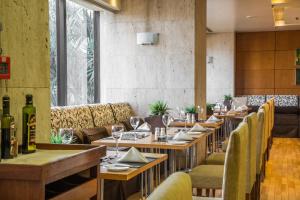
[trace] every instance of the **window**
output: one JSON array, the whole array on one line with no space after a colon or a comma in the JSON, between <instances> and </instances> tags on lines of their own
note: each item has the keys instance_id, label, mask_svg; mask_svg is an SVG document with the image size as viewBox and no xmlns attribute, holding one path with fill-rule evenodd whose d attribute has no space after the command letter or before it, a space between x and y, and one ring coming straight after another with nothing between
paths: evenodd
<instances>
[{"instance_id":1,"label":"window","mask_svg":"<svg viewBox=\"0 0 300 200\"><path fill-rule=\"evenodd\" d=\"M98 37L99 29L99 13L85 7L70 0L49 0L49 17L51 49L51 68L50 72L51 82L51 102L53 106L85 104L99 102L99 82L98 78L99 68L99 41Z\"/></svg>"}]
</instances>

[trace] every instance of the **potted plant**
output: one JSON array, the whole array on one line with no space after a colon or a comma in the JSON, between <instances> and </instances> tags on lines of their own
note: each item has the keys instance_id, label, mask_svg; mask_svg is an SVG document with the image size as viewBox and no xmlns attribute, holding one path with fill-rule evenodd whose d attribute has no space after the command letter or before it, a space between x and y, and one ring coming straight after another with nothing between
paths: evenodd
<instances>
[{"instance_id":1,"label":"potted plant","mask_svg":"<svg viewBox=\"0 0 300 200\"><path fill-rule=\"evenodd\" d=\"M161 128L165 127L162 121L162 115L167 114L169 109L168 105L166 102L159 100L149 105L150 114L151 115L145 118L145 122L149 123L151 126L151 130L154 134L155 128Z\"/></svg>"},{"instance_id":2,"label":"potted plant","mask_svg":"<svg viewBox=\"0 0 300 200\"><path fill-rule=\"evenodd\" d=\"M194 115L196 120L198 120L198 115L197 108L194 106L189 106L185 108L185 113L188 113Z\"/></svg>"},{"instance_id":3,"label":"potted plant","mask_svg":"<svg viewBox=\"0 0 300 200\"><path fill-rule=\"evenodd\" d=\"M213 113L213 108L214 108L216 104L208 103L206 105L207 115L212 115Z\"/></svg>"},{"instance_id":4,"label":"potted plant","mask_svg":"<svg viewBox=\"0 0 300 200\"><path fill-rule=\"evenodd\" d=\"M223 101L224 106L226 106L229 111L231 108L232 101L233 97L229 94L230 95L224 95L224 103Z\"/></svg>"}]
</instances>

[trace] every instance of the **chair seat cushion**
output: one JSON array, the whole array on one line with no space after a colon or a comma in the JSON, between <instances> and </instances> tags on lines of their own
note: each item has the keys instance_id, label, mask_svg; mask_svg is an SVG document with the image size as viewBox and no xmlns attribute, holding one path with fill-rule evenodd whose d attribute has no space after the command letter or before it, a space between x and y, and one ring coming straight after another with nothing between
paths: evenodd
<instances>
[{"instance_id":1,"label":"chair seat cushion","mask_svg":"<svg viewBox=\"0 0 300 200\"><path fill-rule=\"evenodd\" d=\"M222 188L222 184L224 167L223 165L202 165L195 167L189 174L191 178L193 188L205 188L216 189L220 189Z\"/></svg>"},{"instance_id":2,"label":"chair seat cushion","mask_svg":"<svg viewBox=\"0 0 300 200\"><path fill-rule=\"evenodd\" d=\"M225 159L225 153L214 153L209 156L208 157L206 160L206 164L209 165L224 165Z\"/></svg>"}]
</instances>

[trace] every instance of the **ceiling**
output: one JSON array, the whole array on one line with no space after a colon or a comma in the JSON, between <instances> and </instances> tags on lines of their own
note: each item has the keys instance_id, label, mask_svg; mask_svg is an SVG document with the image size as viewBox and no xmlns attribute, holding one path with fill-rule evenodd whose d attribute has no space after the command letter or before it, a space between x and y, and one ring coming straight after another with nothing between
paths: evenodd
<instances>
[{"instance_id":1,"label":"ceiling","mask_svg":"<svg viewBox=\"0 0 300 200\"><path fill-rule=\"evenodd\" d=\"M214 32L235 32L233 31L242 32L268 31L283 30L300 30L300 19L296 21L296 17L300 18L300 0L288 0L288 4L285 7L285 20L287 24L294 24L292 25L276 27L275 28L271 0L207 0L207 27Z\"/></svg>"}]
</instances>

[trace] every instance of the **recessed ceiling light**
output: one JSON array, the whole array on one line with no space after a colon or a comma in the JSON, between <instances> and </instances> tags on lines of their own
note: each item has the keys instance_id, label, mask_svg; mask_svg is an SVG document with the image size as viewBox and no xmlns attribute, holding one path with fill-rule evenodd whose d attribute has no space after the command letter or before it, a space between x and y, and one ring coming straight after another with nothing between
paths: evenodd
<instances>
[{"instance_id":1,"label":"recessed ceiling light","mask_svg":"<svg viewBox=\"0 0 300 200\"><path fill-rule=\"evenodd\" d=\"M255 16L247 15L246 18L249 19L257 18L257 16Z\"/></svg>"}]
</instances>

